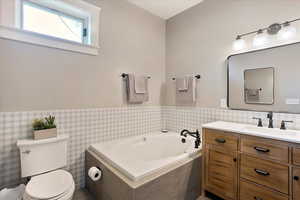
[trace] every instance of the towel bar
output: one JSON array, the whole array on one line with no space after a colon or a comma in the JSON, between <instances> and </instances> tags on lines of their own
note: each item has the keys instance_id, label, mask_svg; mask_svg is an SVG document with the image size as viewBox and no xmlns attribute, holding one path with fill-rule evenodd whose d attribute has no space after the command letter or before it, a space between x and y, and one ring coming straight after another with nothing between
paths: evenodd
<instances>
[{"instance_id":1,"label":"towel bar","mask_svg":"<svg viewBox=\"0 0 300 200\"><path fill-rule=\"evenodd\" d=\"M124 73L123 74L122 72L121 77L124 79L128 77L128 74ZM146 77L149 79L151 79L151 76Z\"/></svg>"},{"instance_id":2,"label":"towel bar","mask_svg":"<svg viewBox=\"0 0 300 200\"><path fill-rule=\"evenodd\" d=\"M195 77L196 79L200 79L201 77L201 75L197 74L199 75L195 75ZM172 80L176 80L176 78L172 78Z\"/></svg>"}]
</instances>

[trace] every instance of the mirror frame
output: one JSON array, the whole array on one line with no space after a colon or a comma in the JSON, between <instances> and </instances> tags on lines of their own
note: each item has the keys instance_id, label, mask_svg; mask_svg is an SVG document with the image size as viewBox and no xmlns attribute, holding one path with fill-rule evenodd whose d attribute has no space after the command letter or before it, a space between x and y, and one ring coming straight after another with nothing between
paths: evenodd
<instances>
[{"instance_id":1,"label":"mirror frame","mask_svg":"<svg viewBox=\"0 0 300 200\"><path fill-rule=\"evenodd\" d=\"M286 44L278 45L270 47L260 49L252 50L244 52L240 52L234 53L230 55L226 58L226 74L227 82L226 80L227 86L226 98L227 102L227 108L231 110L249 111L262 112L268 112L273 110L267 109L259 110L247 109L243 109L231 108L230 105L229 90L230 92L229 81L229 62L230 58L234 56L247 54L250 53L258 52L267 50L272 49L289 46L300 44L300 40L296 42ZM300 114L300 112L281 111L275 111L273 112L280 113L285 113L296 114ZM263 104L259 104L257 105L261 105ZM274 95L275 97L275 92Z\"/></svg>"}]
</instances>

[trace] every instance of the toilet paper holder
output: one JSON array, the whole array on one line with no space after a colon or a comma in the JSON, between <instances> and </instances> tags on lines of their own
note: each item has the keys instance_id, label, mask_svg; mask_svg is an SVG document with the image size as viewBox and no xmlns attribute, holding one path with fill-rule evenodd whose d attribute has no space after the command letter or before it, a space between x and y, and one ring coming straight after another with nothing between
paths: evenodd
<instances>
[{"instance_id":1,"label":"toilet paper holder","mask_svg":"<svg viewBox=\"0 0 300 200\"><path fill-rule=\"evenodd\" d=\"M93 167L90 167L88 171L88 175L91 180L95 182L96 181L98 181L102 179L102 175L103 173L100 167L96 166L91 166Z\"/></svg>"},{"instance_id":2,"label":"toilet paper holder","mask_svg":"<svg viewBox=\"0 0 300 200\"><path fill-rule=\"evenodd\" d=\"M101 180L102 179L102 171L100 167L96 167L101 173L101 174L97 173L96 177L97 175L96 179L98 176L101 176L99 180Z\"/></svg>"}]
</instances>

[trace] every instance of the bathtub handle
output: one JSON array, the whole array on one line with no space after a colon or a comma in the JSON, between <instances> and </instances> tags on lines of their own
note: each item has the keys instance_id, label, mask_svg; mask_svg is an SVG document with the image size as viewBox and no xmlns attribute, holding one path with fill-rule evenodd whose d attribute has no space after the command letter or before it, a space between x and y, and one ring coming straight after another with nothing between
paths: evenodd
<instances>
[{"instance_id":1,"label":"bathtub handle","mask_svg":"<svg viewBox=\"0 0 300 200\"><path fill-rule=\"evenodd\" d=\"M226 143L226 140L222 138L216 138L215 141L219 143Z\"/></svg>"}]
</instances>

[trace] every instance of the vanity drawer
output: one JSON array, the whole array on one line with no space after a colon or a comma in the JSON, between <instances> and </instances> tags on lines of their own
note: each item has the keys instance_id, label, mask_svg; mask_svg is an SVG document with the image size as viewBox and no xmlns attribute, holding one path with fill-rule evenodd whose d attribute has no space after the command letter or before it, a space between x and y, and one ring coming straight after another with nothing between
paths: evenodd
<instances>
[{"instance_id":1,"label":"vanity drawer","mask_svg":"<svg viewBox=\"0 0 300 200\"><path fill-rule=\"evenodd\" d=\"M205 140L206 144L210 144L226 150L233 151L237 151L238 147L238 136L236 136L230 133L226 133L222 131L213 130L209 129L205 129Z\"/></svg>"},{"instance_id":2,"label":"vanity drawer","mask_svg":"<svg viewBox=\"0 0 300 200\"><path fill-rule=\"evenodd\" d=\"M295 148L297 147L293 148L293 164L298 165L300 165L300 148Z\"/></svg>"},{"instance_id":3,"label":"vanity drawer","mask_svg":"<svg viewBox=\"0 0 300 200\"><path fill-rule=\"evenodd\" d=\"M273 191L266 188L262 186L258 186L258 185L241 180L240 183L240 199L243 200L286 200L290 199L285 195L278 192Z\"/></svg>"},{"instance_id":4,"label":"vanity drawer","mask_svg":"<svg viewBox=\"0 0 300 200\"><path fill-rule=\"evenodd\" d=\"M261 138L245 136L241 138L241 150L242 152L252 154L259 157L272 159L287 163L289 162L289 147L287 143L266 139Z\"/></svg>"},{"instance_id":5,"label":"vanity drawer","mask_svg":"<svg viewBox=\"0 0 300 200\"><path fill-rule=\"evenodd\" d=\"M284 165L273 162L266 160L260 159L250 156L242 154L241 158L241 162L240 175L243 178L254 182L271 188L286 194L290 193L289 192L289 167Z\"/></svg>"}]
</instances>

